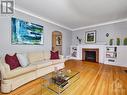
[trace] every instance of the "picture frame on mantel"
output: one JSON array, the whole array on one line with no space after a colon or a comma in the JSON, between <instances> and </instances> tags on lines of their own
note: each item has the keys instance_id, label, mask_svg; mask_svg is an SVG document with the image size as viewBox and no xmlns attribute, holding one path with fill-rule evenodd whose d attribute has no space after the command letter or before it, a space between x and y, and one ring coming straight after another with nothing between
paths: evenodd
<instances>
[{"instance_id":1,"label":"picture frame on mantel","mask_svg":"<svg viewBox=\"0 0 127 95\"><path fill-rule=\"evenodd\" d=\"M91 30L93 31L89 31L85 32L85 43L90 44L96 43L96 30Z\"/></svg>"}]
</instances>

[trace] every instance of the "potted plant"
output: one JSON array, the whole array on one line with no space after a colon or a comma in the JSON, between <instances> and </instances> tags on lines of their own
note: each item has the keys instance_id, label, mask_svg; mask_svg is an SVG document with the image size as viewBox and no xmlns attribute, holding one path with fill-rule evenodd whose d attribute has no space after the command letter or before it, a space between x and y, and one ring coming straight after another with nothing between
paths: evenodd
<instances>
[{"instance_id":1,"label":"potted plant","mask_svg":"<svg viewBox=\"0 0 127 95\"><path fill-rule=\"evenodd\" d=\"M116 43L119 47L120 44L120 38L117 38Z\"/></svg>"},{"instance_id":2,"label":"potted plant","mask_svg":"<svg viewBox=\"0 0 127 95\"><path fill-rule=\"evenodd\" d=\"M124 38L124 45L127 45L127 38Z\"/></svg>"}]
</instances>

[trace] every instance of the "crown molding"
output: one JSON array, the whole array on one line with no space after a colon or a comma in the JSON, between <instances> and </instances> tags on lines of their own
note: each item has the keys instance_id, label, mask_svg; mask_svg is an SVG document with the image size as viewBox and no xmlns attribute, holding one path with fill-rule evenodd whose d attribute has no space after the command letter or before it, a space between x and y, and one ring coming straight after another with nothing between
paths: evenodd
<instances>
[{"instance_id":1,"label":"crown molding","mask_svg":"<svg viewBox=\"0 0 127 95\"><path fill-rule=\"evenodd\" d=\"M54 22L43 17L37 15L33 13L27 11L23 9L17 7L13 8L17 11L21 12L28 15L32 16L41 20L49 23L60 27L66 29L70 31L74 30L70 28L60 24Z\"/></svg>"},{"instance_id":2,"label":"crown molding","mask_svg":"<svg viewBox=\"0 0 127 95\"><path fill-rule=\"evenodd\" d=\"M116 20L115 20L103 23L93 25L81 27L79 28L72 29L72 31L76 31L85 29L90 28L96 27L100 26L113 24L121 22L123 22L127 21L127 18L122 19Z\"/></svg>"},{"instance_id":3,"label":"crown molding","mask_svg":"<svg viewBox=\"0 0 127 95\"><path fill-rule=\"evenodd\" d=\"M14 9L17 11L21 12L28 15L32 16L41 20L49 23L60 27L66 29L70 31L76 31L85 29L90 28L96 27L100 26L113 24L121 22L127 21L127 18L116 20L111 21L103 23L92 25L81 27L73 29L60 24L56 23L41 16L39 16L33 13L29 12L28 11L21 8L15 7Z\"/></svg>"}]
</instances>

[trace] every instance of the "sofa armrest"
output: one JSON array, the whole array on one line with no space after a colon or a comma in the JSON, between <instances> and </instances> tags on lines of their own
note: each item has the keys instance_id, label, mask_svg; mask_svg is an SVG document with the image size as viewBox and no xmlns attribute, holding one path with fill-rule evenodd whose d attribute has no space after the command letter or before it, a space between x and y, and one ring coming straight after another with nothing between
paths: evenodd
<instances>
[{"instance_id":1,"label":"sofa armrest","mask_svg":"<svg viewBox=\"0 0 127 95\"><path fill-rule=\"evenodd\" d=\"M4 79L2 78L7 77L7 72L8 72L12 71L10 70L10 66L8 64L4 63L0 63L2 65L0 66L1 68L0 72L1 70L1 79Z\"/></svg>"},{"instance_id":2,"label":"sofa armrest","mask_svg":"<svg viewBox=\"0 0 127 95\"><path fill-rule=\"evenodd\" d=\"M3 64L6 71L10 71L10 66L8 64L4 63Z\"/></svg>"},{"instance_id":3,"label":"sofa armrest","mask_svg":"<svg viewBox=\"0 0 127 95\"><path fill-rule=\"evenodd\" d=\"M7 76L6 72L10 72L10 66L9 65L5 63L4 58L5 57L1 57L0 60L0 74L1 72L0 77L2 81L3 79L3 78Z\"/></svg>"},{"instance_id":4,"label":"sofa armrest","mask_svg":"<svg viewBox=\"0 0 127 95\"><path fill-rule=\"evenodd\" d=\"M6 73L6 71L4 66L1 62L0 65L0 78L2 82L3 78L7 76Z\"/></svg>"}]
</instances>

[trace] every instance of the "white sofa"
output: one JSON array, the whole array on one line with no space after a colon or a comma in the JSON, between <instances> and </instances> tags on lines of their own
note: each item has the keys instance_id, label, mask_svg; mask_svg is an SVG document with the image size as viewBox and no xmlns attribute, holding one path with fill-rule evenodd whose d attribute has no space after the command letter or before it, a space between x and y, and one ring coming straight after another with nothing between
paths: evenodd
<instances>
[{"instance_id":1,"label":"white sofa","mask_svg":"<svg viewBox=\"0 0 127 95\"><path fill-rule=\"evenodd\" d=\"M23 85L24 84L29 82L33 80L49 73L55 70L53 69L57 67L59 69L60 69L64 68L64 64L65 60L61 55L60 58L61 59L50 60L50 52L41 51L37 52L31 52L27 53L28 58L29 62L29 65L26 67L19 67L15 69L11 70L10 69L9 65L5 63L5 58L4 58L5 56L2 57L0 61L0 69L1 75L0 73L1 79L1 92L6 93L8 93Z\"/></svg>"}]
</instances>

